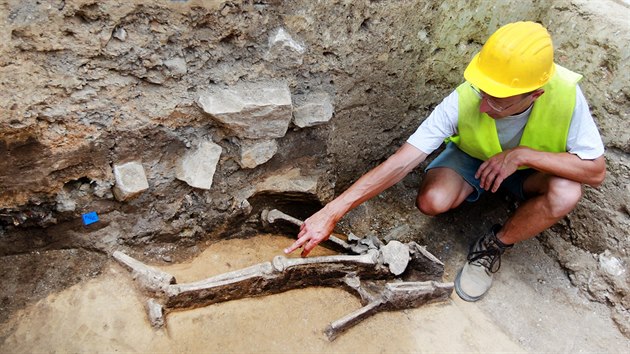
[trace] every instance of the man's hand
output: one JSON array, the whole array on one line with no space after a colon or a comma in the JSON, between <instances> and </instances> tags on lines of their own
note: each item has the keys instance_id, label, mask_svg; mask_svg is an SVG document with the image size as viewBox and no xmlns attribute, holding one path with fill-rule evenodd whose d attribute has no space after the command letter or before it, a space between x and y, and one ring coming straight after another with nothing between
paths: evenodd
<instances>
[{"instance_id":1,"label":"man's hand","mask_svg":"<svg viewBox=\"0 0 630 354\"><path fill-rule=\"evenodd\" d=\"M498 190L502 182L516 171L519 166L519 155L522 150L518 147L513 149L507 150L493 156L481 165L475 175L475 178L480 179L480 185L483 189L488 190L494 193Z\"/></svg>"},{"instance_id":2,"label":"man's hand","mask_svg":"<svg viewBox=\"0 0 630 354\"><path fill-rule=\"evenodd\" d=\"M304 221L296 242L283 251L288 254L303 246L302 257L306 257L316 245L329 238L337 222L350 210L380 193L401 180L426 158L427 154L406 142L391 156L385 161L361 177L349 188L319 211Z\"/></svg>"},{"instance_id":3,"label":"man's hand","mask_svg":"<svg viewBox=\"0 0 630 354\"><path fill-rule=\"evenodd\" d=\"M285 254L288 254L303 246L304 247L301 253L301 257L305 257L321 242L328 239L332 232L336 224L334 217L329 216L325 208L307 218L301 226L298 238L292 245L284 250Z\"/></svg>"}]
</instances>

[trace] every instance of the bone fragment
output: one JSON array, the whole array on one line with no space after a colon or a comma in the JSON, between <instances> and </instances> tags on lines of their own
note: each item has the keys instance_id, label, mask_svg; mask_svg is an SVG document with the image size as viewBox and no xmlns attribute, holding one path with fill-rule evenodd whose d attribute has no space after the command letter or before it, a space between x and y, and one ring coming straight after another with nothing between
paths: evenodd
<instances>
[{"instance_id":1,"label":"bone fragment","mask_svg":"<svg viewBox=\"0 0 630 354\"><path fill-rule=\"evenodd\" d=\"M188 294L196 298L204 297L202 292L210 290L214 288L223 288L233 284L253 282L260 278L271 275L275 270L270 262L264 262L249 267L234 271L225 273L198 281L189 283L170 285L166 293L170 299L179 297ZM201 294L194 295L198 292ZM169 302L171 306L173 304Z\"/></svg>"},{"instance_id":2,"label":"bone fragment","mask_svg":"<svg viewBox=\"0 0 630 354\"><path fill-rule=\"evenodd\" d=\"M361 299L361 303L365 305L372 302L376 300L375 296L364 288L359 277L354 274L349 274L344 278L344 282L347 288L355 292L359 295Z\"/></svg>"},{"instance_id":3,"label":"bone fragment","mask_svg":"<svg viewBox=\"0 0 630 354\"><path fill-rule=\"evenodd\" d=\"M261 212L261 218L263 222L270 223L274 223L278 220L282 220L287 221L300 227L303 223L303 221L286 214L276 209L268 210L266 209ZM333 235L329 235L328 241L332 242L343 249L357 254L362 252L355 252L352 247L348 243L341 239Z\"/></svg>"},{"instance_id":4,"label":"bone fragment","mask_svg":"<svg viewBox=\"0 0 630 354\"><path fill-rule=\"evenodd\" d=\"M154 300L147 302L150 321L154 327L164 326L166 314L172 309L201 307L219 302L272 294L292 289L314 286L324 286L343 287L359 296L364 307L330 325L326 333L331 340L348 328L379 311L417 307L423 304L448 298L453 288L453 283L443 284L432 281L415 283L415 280L440 280L444 271L444 264L425 249L414 242L403 244L393 240L385 247L375 235L359 239L353 236L351 245L342 241L348 251L359 251L359 255L341 255L305 258L287 258L279 255L270 262L260 263L243 269L218 275L192 283L176 284L173 276L144 264L120 252L114 252L114 258L133 272L134 278L155 297L160 298L160 303ZM270 222L281 219L300 224L300 221L276 210L264 210L261 216ZM401 274L405 282L383 284L387 279L391 279Z\"/></svg>"},{"instance_id":5,"label":"bone fragment","mask_svg":"<svg viewBox=\"0 0 630 354\"><path fill-rule=\"evenodd\" d=\"M435 281L425 281L423 282L409 282L387 283L385 286L385 291L383 297L386 300L384 304L387 310L400 310L418 307L425 304L448 299L452 293L454 283L443 283Z\"/></svg>"},{"instance_id":6,"label":"bone fragment","mask_svg":"<svg viewBox=\"0 0 630 354\"><path fill-rule=\"evenodd\" d=\"M341 255L301 258L287 258L283 256L276 256L272 262L262 263L240 270L219 275L196 282L191 283L170 285L166 291L167 298L166 303L166 308L178 308L203 306L219 302L282 292L290 289L301 288L307 286L339 286L343 283L345 275L352 274L358 276L362 275L369 279L383 279L391 275L388 269L380 264L378 251L374 250L364 255Z\"/></svg>"},{"instance_id":7,"label":"bone fragment","mask_svg":"<svg viewBox=\"0 0 630 354\"><path fill-rule=\"evenodd\" d=\"M355 242L360 240L362 239L354 234L355 233L349 232L347 236L349 242Z\"/></svg>"},{"instance_id":8,"label":"bone fragment","mask_svg":"<svg viewBox=\"0 0 630 354\"><path fill-rule=\"evenodd\" d=\"M432 254L426 250L426 247L418 245L416 242L409 242L408 245L410 252L411 259L408 266L408 270L404 275L404 280L410 281L423 280L423 281L432 280L441 281L444 271L444 264Z\"/></svg>"},{"instance_id":9,"label":"bone fragment","mask_svg":"<svg viewBox=\"0 0 630 354\"><path fill-rule=\"evenodd\" d=\"M366 254L354 256L344 255L325 256L304 258L289 258L282 256L276 256L273 260L273 264L276 269L281 272L288 268L302 265L311 264L339 263L356 264L376 265L378 261L378 251L373 251Z\"/></svg>"},{"instance_id":10,"label":"bone fragment","mask_svg":"<svg viewBox=\"0 0 630 354\"><path fill-rule=\"evenodd\" d=\"M339 334L351 327L352 327L363 320L373 315L379 311L379 308L382 304L382 300L380 299L374 301L347 315L340 319L333 322L325 329L325 333L329 341L335 340Z\"/></svg>"},{"instance_id":11,"label":"bone fragment","mask_svg":"<svg viewBox=\"0 0 630 354\"><path fill-rule=\"evenodd\" d=\"M147 309L149 318L151 325L155 328L160 328L164 326L164 314L162 305L157 302L152 298L147 301Z\"/></svg>"},{"instance_id":12,"label":"bone fragment","mask_svg":"<svg viewBox=\"0 0 630 354\"><path fill-rule=\"evenodd\" d=\"M365 237L361 238L350 232L347 236L348 242L351 248L354 253L361 254L366 252L370 249L379 249L382 245L381 241L376 237L372 235L369 235Z\"/></svg>"},{"instance_id":13,"label":"bone fragment","mask_svg":"<svg viewBox=\"0 0 630 354\"><path fill-rule=\"evenodd\" d=\"M445 300L451 295L453 288L453 283L441 283L433 281L425 282L411 282L389 283L386 284L379 297L365 306L342 318L332 323L326 328L325 332L329 340L332 341L341 333L361 321L377 312L415 308L428 303Z\"/></svg>"},{"instance_id":14,"label":"bone fragment","mask_svg":"<svg viewBox=\"0 0 630 354\"><path fill-rule=\"evenodd\" d=\"M297 226L301 226L304 222L300 220L282 212L276 209L268 210L266 209L261 212L261 218L266 222L271 223L275 223L278 219L287 221Z\"/></svg>"},{"instance_id":15,"label":"bone fragment","mask_svg":"<svg viewBox=\"0 0 630 354\"><path fill-rule=\"evenodd\" d=\"M175 276L146 265L119 251L114 251L113 256L117 261L131 270L134 278L144 287L148 290L156 293L165 292L170 284L176 284Z\"/></svg>"},{"instance_id":16,"label":"bone fragment","mask_svg":"<svg viewBox=\"0 0 630 354\"><path fill-rule=\"evenodd\" d=\"M410 259L409 252L409 247L396 240L392 240L386 245L381 248L383 259L383 263L388 265L391 272L396 276L402 274L406 269Z\"/></svg>"}]
</instances>

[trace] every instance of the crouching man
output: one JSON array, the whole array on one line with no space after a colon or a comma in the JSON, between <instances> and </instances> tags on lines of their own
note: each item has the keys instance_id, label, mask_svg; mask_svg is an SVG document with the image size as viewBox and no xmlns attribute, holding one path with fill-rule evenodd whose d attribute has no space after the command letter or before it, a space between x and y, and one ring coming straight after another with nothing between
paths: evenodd
<instances>
[{"instance_id":1,"label":"crouching man","mask_svg":"<svg viewBox=\"0 0 630 354\"><path fill-rule=\"evenodd\" d=\"M495 192L501 188L515 195L522 203L503 225L495 225L471 246L466 262L456 276L455 287L457 294L466 301L477 301L490 289L494 272L499 271L501 255L516 243L536 236L573 210L582 196L582 183L597 187L605 178L604 146L578 83L582 76L554 63L551 37L545 28L534 22L515 22L499 28L474 57L464 72L465 81L441 102L404 145L384 162L361 177L348 189L303 223L296 242L284 251L289 253L303 246L302 256L306 256L319 243L329 237L336 224L347 212L401 180L447 139L446 149L429 164L419 190L417 204L420 211L428 215L436 215L457 207L465 201L474 202L486 191Z\"/></svg>"}]
</instances>

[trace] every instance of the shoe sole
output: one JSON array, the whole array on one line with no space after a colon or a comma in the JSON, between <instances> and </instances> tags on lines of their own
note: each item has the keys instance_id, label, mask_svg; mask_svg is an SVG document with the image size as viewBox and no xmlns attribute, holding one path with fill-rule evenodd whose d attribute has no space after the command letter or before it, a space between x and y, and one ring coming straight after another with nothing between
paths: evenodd
<instances>
[{"instance_id":1,"label":"shoe sole","mask_svg":"<svg viewBox=\"0 0 630 354\"><path fill-rule=\"evenodd\" d=\"M460 269L456 276L454 283L454 287L457 294L462 300L469 302L475 302L481 299L485 294L485 293L479 296L475 297L470 296L465 293L461 288L460 281L461 274L463 270L463 269L464 268Z\"/></svg>"}]
</instances>

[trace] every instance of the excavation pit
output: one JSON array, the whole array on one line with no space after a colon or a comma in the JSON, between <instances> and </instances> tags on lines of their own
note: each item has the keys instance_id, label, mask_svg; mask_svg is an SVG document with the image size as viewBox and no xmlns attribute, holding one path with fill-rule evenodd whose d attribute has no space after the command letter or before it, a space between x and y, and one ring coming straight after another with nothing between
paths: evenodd
<instances>
[{"instance_id":1,"label":"excavation pit","mask_svg":"<svg viewBox=\"0 0 630 354\"><path fill-rule=\"evenodd\" d=\"M0 352L65 351L383 351L550 351L629 351L630 226L628 117L629 107L628 0L501 1L213 1L8 1L2 3L0 54L0 292ZM349 291L317 287L169 312L162 329L152 329L144 309L146 296L110 256L118 250L157 268L186 267L198 257L222 272L235 269L238 258L250 260L237 268L271 261L291 242L262 233L296 235L293 224L266 227L258 219L263 208L276 207L303 220L332 200L360 176L395 152L439 103L461 83L465 67L491 33L505 23L524 20L542 23L553 36L556 63L584 75L580 85L605 144L607 175L601 187L586 187L575 210L536 238L518 245L505 256L495 284L483 301L470 305L453 296L443 304L377 314L328 343L323 328L363 304ZM349 213L338 225L341 233L375 237L384 242L419 243L444 262L444 282L452 282L466 255L470 243L494 224L504 222L516 204L498 194L436 217L423 216L414 208L416 193L423 177L424 162L400 183ZM212 277L215 271L196 264L197 278L176 274L179 284Z\"/></svg>"},{"instance_id":2,"label":"excavation pit","mask_svg":"<svg viewBox=\"0 0 630 354\"><path fill-rule=\"evenodd\" d=\"M509 269L503 279L506 284L498 289L517 291L526 296L506 319L502 312L466 303L453 296L446 302L430 304L414 309L379 313L358 324L330 343L323 331L330 323L361 307L360 299L343 289L324 287L308 287L267 296L223 302L194 309L173 311L167 317L167 326L159 331L151 326L145 309L146 297L125 268L111 259L103 267L100 274L49 296L14 313L0 327L1 348L6 352L35 352L45 348L56 348L65 351L124 352L308 352L312 353L331 352L347 353L364 352L471 351L498 352L525 352L553 344L585 349L622 350L628 342L604 330L607 326L603 313L597 314L577 297L566 280L563 285L561 271L553 267L553 260L536 255L540 250L528 245L524 251L536 267L549 267L548 281L554 283L555 300L543 293L538 292L538 298L531 298L534 294L525 269ZM211 245L197 257L187 262L172 264L161 262L153 265L177 277L178 282L191 282L256 264L271 259L294 240L284 235L262 234L249 239L235 239L220 241ZM533 311L541 320L515 328L515 335L506 330L506 325ZM578 333L583 330L584 337L558 338L551 329L559 327ZM319 246L312 256L326 256L338 254ZM594 326L590 329L579 326L582 321L588 321ZM541 303L539 297L549 299Z\"/></svg>"}]
</instances>

